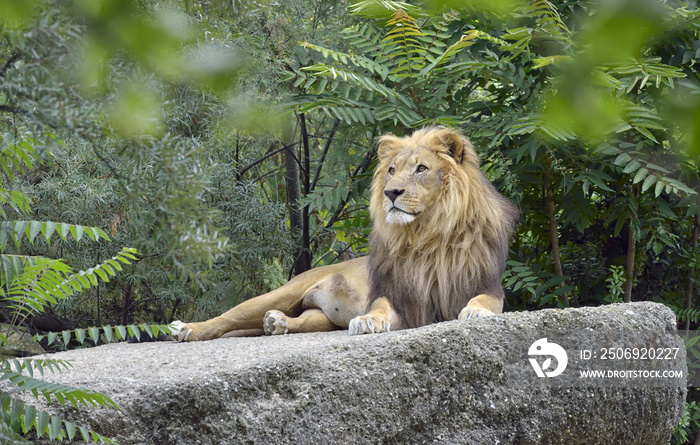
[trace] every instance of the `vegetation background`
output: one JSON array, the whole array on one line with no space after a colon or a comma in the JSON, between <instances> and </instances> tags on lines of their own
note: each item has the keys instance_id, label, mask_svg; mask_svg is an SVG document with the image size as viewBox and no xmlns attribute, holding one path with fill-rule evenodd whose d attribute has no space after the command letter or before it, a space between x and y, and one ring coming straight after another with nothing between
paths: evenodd
<instances>
[{"instance_id":1,"label":"vegetation background","mask_svg":"<svg viewBox=\"0 0 700 445\"><path fill-rule=\"evenodd\" d=\"M65 348L92 335L95 344L107 331L83 330L92 326L125 325L134 336L136 324L203 319L277 286L306 269L365 254L370 222L366 195L376 158L375 137L388 131L402 136L421 126L438 124L459 127L478 148L486 174L522 211L503 282L507 292L506 311L649 300L673 308L681 329L697 329L700 317L697 301L700 157L700 13L695 0L548 1L544 0L454 1L424 0L415 2L303 0L276 2L209 2L193 0L0 0L0 315L4 340L19 327L34 333L71 331L63 343L46 336L43 346ZM691 387L686 412L673 437L676 443L690 442L700 429L700 393ZM37 285L52 271L59 274L43 288ZM50 428L32 417L34 429ZM54 294L61 283L70 290Z\"/></svg>"}]
</instances>

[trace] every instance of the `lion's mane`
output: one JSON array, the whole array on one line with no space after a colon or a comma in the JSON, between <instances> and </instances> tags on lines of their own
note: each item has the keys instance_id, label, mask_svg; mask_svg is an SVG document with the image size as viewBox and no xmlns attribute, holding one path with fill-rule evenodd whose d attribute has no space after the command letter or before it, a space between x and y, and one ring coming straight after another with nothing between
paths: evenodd
<instances>
[{"instance_id":1,"label":"lion's mane","mask_svg":"<svg viewBox=\"0 0 700 445\"><path fill-rule=\"evenodd\" d=\"M409 328L456 318L470 299L480 294L487 294L503 299L504 294L500 279L504 269L510 235L518 216L518 210L497 191L479 168L479 159L471 143L457 132L432 126L418 131L405 139L390 135L380 138L380 161L375 171L370 200L370 213L373 219L373 230L370 237L370 251L369 270L371 287L369 305L380 296L388 299ZM437 152L444 163L441 167L443 178L441 195L429 214L424 213L411 224L400 225L387 223L385 208L383 204L386 172L393 158L406 144L428 147Z\"/></svg>"}]
</instances>

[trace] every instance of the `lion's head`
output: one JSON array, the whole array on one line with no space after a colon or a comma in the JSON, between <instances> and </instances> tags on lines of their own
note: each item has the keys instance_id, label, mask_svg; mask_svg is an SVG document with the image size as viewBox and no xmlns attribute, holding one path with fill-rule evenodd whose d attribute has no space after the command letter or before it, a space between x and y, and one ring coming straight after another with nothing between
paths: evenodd
<instances>
[{"instance_id":1,"label":"lion's head","mask_svg":"<svg viewBox=\"0 0 700 445\"><path fill-rule=\"evenodd\" d=\"M457 133L443 129L432 128L417 131L411 137L401 138L391 135L380 137L378 153L381 164L376 168L373 186L371 210L375 223L383 221L389 225L404 225L412 223L422 215L421 221L429 219L437 211L454 209L433 208L437 205L443 205L447 195L447 189L454 181L460 164L465 163L478 169L479 162L472 146ZM462 196L462 192L452 194Z\"/></svg>"},{"instance_id":2,"label":"lion's head","mask_svg":"<svg viewBox=\"0 0 700 445\"><path fill-rule=\"evenodd\" d=\"M370 272L372 284L371 300L383 296L390 299L409 326L418 326L441 320L454 319L469 299L483 292L503 297L500 277L504 269L508 240L517 216L517 211L510 202L498 193L480 170L478 157L471 143L458 132L444 128L432 127L416 131L410 137L382 136L379 141L379 163L375 170L370 203L370 211L374 225L371 240Z\"/></svg>"}]
</instances>

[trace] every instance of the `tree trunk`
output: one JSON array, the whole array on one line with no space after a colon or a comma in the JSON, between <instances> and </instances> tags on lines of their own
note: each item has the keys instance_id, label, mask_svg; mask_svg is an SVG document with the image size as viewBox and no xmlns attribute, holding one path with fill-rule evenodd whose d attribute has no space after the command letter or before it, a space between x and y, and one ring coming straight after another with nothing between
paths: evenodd
<instances>
[{"instance_id":1,"label":"tree trunk","mask_svg":"<svg viewBox=\"0 0 700 445\"><path fill-rule=\"evenodd\" d=\"M555 274L560 277L564 277L558 235L558 221L557 223L552 187L550 181L550 173L551 169L549 166L545 175L545 181L546 203L548 211L550 226L550 239L552 251ZM570 306L568 295L564 294L561 296L566 307ZM566 282L562 281L559 286L564 287Z\"/></svg>"},{"instance_id":2,"label":"tree trunk","mask_svg":"<svg viewBox=\"0 0 700 445\"><path fill-rule=\"evenodd\" d=\"M695 268L691 267L688 275L686 287L686 308L689 312L693 307L693 296L695 273ZM692 252L696 252L698 241L698 234L700 223L698 216L699 215L695 215L691 242L692 248ZM685 323L685 329L687 332L690 328L690 317L687 317Z\"/></svg>"},{"instance_id":3,"label":"tree trunk","mask_svg":"<svg viewBox=\"0 0 700 445\"><path fill-rule=\"evenodd\" d=\"M310 269L311 263L310 253L303 243L303 213L300 207L301 191L301 181L299 163L295 151L290 147L286 145L285 156L285 163L286 173L285 177L287 198L287 205L290 221L290 227L292 236L295 243L294 261L292 268L292 274L297 275Z\"/></svg>"},{"instance_id":4,"label":"tree trunk","mask_svg":"<svg viewBox=\"0 0 700 445\"><path fill-rule=\"evenodd\" d=\"M300 241L301 247L298 267L295 266L295 275L307 270L311 269L310 228L310 223L309 206L307 205L301 209L301 228ZM305 116L302 112L299 116L302 143L303 159L303 170L300 175L302 184L302 196L306 197L311 192L310 185L311 178L310 169L311 153L310 155L309 140Z\"/></svg>"},{"instance_id":5,"label":"tree trunk","mask_svg":"<svg viewBox=\"0 0 700 445\"><path fill-rule=\"evenodd\" d=\"M132 284L127 282L127 284L122 287L123 295L122 321L122 325L128 325L130 317L129 318L129 313L132 306L133 295L132 294Z\"/></svg>"},{"instance_id":6,"label":"tree trunk","mask_svg":"<svg viewBox=\"0 0 700 445\"><path fill-rule=\"evenodd\" d=\"M630 214L630 223L628 229L628 233L627 252L625 273L626 277L623 301L627 303L631 302L632 288L635 275L634 271L634 267L636 251L636 241L633 229L633 226L632 222L636 219L636 215ZM635 200L639 195L639 184L633 184L633 195Z\"/></svg>"}]
</instances>

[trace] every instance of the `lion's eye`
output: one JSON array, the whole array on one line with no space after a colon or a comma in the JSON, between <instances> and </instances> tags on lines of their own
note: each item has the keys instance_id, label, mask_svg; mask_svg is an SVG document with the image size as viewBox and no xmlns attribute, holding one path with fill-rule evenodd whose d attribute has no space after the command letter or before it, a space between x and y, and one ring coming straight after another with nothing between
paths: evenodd
<instances>
[{"instance_id":1,"label":"lion's eye","mask_svg":"<svg viewBox=\"0 0 700 445\"><path fill-rule=\"evenodd\" d=\"M394 175L395 172L395 168L394 167L390 167L388 171L388 172L390 175Z\"/></svg>"},{"instance_id":2,"label":"lion's eye","mask_svg":"<svg viewBox=\"0 0 700 445\"><path fill-rule=\"evenodd\" d=\"M416 172L420 173L426 171L428 169L424 164L423 166L422 164L417 167Z\"/></svg>"}]
</instances>

